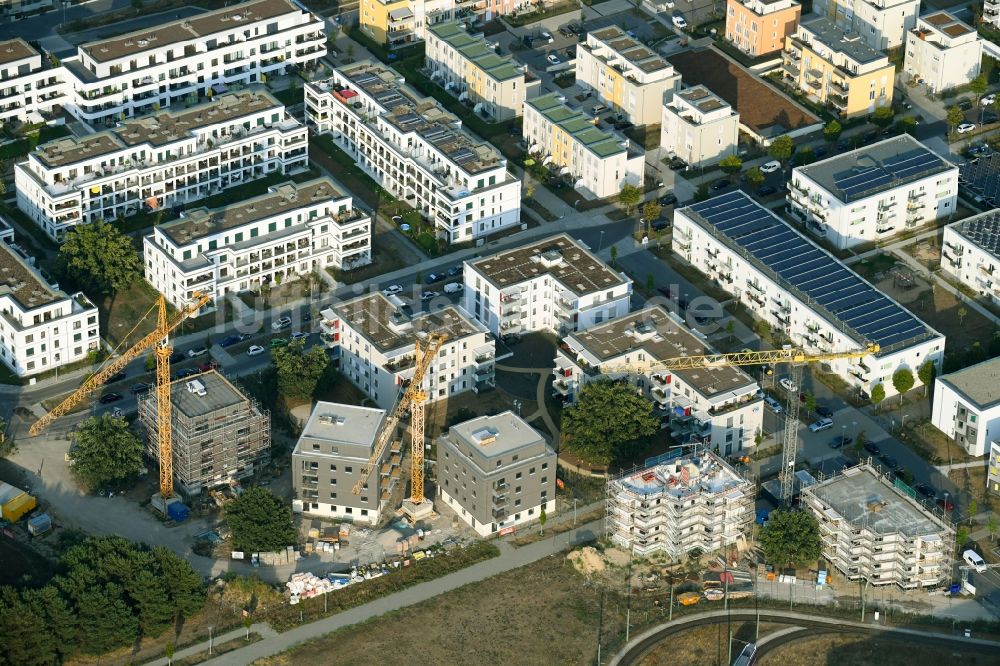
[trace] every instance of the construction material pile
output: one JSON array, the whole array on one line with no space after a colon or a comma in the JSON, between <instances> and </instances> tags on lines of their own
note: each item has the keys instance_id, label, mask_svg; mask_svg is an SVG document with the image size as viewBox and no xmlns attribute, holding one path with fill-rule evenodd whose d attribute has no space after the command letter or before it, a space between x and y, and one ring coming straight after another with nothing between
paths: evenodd
<instances>
[{"instance_id":1,"label":"construction material pile","mask_svg":"<svg viewBox=\"0 0 1000 666\"><path fill-rule=\"evenodd\" d=\"M293 574L290 579L285 585L293 599L311 598L325 594L344 586L324 578L320 578L308 572Z\"/></svg>"}]
</instances>

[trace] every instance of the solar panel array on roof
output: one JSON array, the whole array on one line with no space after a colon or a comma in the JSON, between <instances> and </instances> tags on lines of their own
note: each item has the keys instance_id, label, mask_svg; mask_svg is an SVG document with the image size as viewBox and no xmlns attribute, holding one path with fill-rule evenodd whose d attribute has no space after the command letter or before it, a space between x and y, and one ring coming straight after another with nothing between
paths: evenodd
<instances>
[{"instance_id":1,"label":"solar panel array on roof","mask_svg":"<svg viewBox=\"0 0 1000 666\"><path fill-rule=\"evenodd\" d=\"M960 165L959 170L959 176L960 184L965 185L993 205L1000 201L1000 153L994 153L987 156L982 156Z\"/></svg>"},{"instance_id":2,"label":"solar panel array on roof","mask_svg":"<svg viewBox=\"0 0 1000 666\"><path fill-rule=\"evenodd\" d=\"M953 229L979 247L995 256L1000 256L1000 210L993 210L964 220L951 225Z\"/></svg>"},{"instance_id":3,"label":"solar panel array on roof","mask_svg":"<svg viewBox=\"0 0 1000 666\"><path fill-rule=\"evenodd\" d=\"M845 200L849 201L880 190L897 182L906 181L921 173L939 167L943 161L937 156L927 151L914 151L884 160L880 164L872 162L871 166L864 167L858 166L834 176L836 186L842 191Z\"/></svg>"},{"instance_id":4,"label":"solar panel array on roof","mask_svg":"<svg viewBox=\"0 0 1000 666\"><path fill-rule=\"evenodd\" d=\"M684 209L687 216L716 230L766 273L777 274L779 284L789 289L811 307L815 307L835 324L839 323L862 344L869 342L878 343L885 353L892 346L932 335L930 329L899 305L892 301L838 261L792 229L789 225L755 202L742 192L737 191L712 198Z\"/></svg>"}]
</instances>

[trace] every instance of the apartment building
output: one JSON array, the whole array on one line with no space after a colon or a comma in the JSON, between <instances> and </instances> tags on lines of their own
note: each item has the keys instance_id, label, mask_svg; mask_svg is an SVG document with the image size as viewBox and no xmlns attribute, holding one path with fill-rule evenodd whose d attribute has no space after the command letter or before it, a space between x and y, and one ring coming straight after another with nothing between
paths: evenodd
<instances>
[{"instance_id":1,"label":"apartment building","mask_svg":"<svg viewBox=\"0 0 1000 666\"><path fill-rule=\"evenodd\" d=\"M556 453L539 432L518 416L508 411L496 415L477 417L450 427L437 441L438 492L440 498L465 522L483 537L497 532L510 533L518 526L536 520L544 511L548 516L556 511L555 488L557 461Z\"/></svg>"},{"instance_id":2,"label":"apartment building","mask_svg":"<svg viewBox=\"0 0 1000 666\"><path fill-rule=\"evenodd\" d=\"M984 0L983 5L983 9L980 21L996 28L1000 26L1000 0Z\"/></svg>"},{"instance_id":3,"label":"apartment building","mask_svg":"<svg viewBox=\"0 0 1000 666\"><path fill-rule=\"evenodd\" d=\"M55 0L3 0L0 3L0 16L8 16L12 21L35 13L41 13L55 7Z\"/></svg>"},{"instance_id":4,"label":"apartment building","mask_svg":"<svg viewBox=\"0 0 1000 666\"><path fill-rule=\"evenodd\" d=\"M25 377L61 367L85 359L89 353L99 349L100 337L97 307L81 292L69 295L50 282L11 245L12 233L6 232L0 245L0 359L17 377Z\"/></svg>"},{"instance_id":5,"label":"apartment building","mask_svg":"<svg viewBox=\"0 0 1000 666\"><path fill-rule=\"evenodd\" d=\"M320 401L315 404L292 453L293 511L321 517L373 525L380 521L401 476L401 440L392 441L385 449L358 495L353 494L353 487L374 450L377 437L385 424L387 410Z\"/></svg>"},{"instance_id":6,"label":"apartment building","mask_svg":"<svg viewBox=\"0 0 1000 666\"><path fill-rule=\"evenodd\" d=\"M548 330L563 336L572 331L581 331L608 320L624 316L629 312L633 281L624 274L615 272L580 243L563 234L480 259L464 261L464 310L498 336Z\"/></svg>"},{"instance_id":7,"label":"apartment building","mask_svg":"<svg viewBox=\"0 0 1000 666\"><path fill-rule=\"evenodd\" d=\"M1000 442L994 441L990 441L989 456L987 471L987 491L995 495L1000 495Z\"/></svg>"},{"instance_id":8,"label":"apartment building","mask_svg":"<svg viewBox=\"0 0 1000 666\"><path fill-rule=\"evenodd\" d=\"M862 581L873 586L895 585L903 589L937 588L951 581L955 534L950 522L927 510L915 499L894 485L891 478L879 475L869 464L846 469L842 474L802 489L801 504L813 513L819 523L823 556L849 580Z\"/></svg>"},{"instance_id":9,"label":"apartment building","mask_svg":"<svg viewBox=\"0 0 1000 666\"><path fill-rule=\"evenodd\" d=\"M485 328L457 307L449 306L432 312L424 311L414 313L397 298L376 293L359 297L333 306L333 317L329 320L331 328L339 332L340 371L381 408L390 409L395 404L403 385L411 379L416 361L415 344L430 332L441 333L447 337L436 360L427 371L423 384L430 402L471 391L477 393L491 390L494 386L495 342Z\"/></svg>"},{"instance_id":10,"label":"apartment building","mask_svg":"<svg viewBox=\"0 0 1000 666\"><path fill-rule=\"evenodd\" d=\"M361 30L378 43L396 47L427 39L429 28L449 21L461 19L471 23L477 20L488 21L500 16L531 8L534 3L530 0L361 0L359 11L359 21Z\"/></svg>"},{"instance_id":11,"label":"apartment building","mask_svg":"<svg viewBox=\"0 0 1000 666\"><path fill-rule=\"evenodd\" d=\"M783 59L782 77L785 83L801 91L812 101L832 107L841 118L849 118L871 114L877 108L890 106L892 101L895 67L884 52L873 48L861 40L856 33L845 32L825 18L820 17L802 21L795 33L787 38Z\"/></svg>"},{"instance_id":12,"label":"apartment building","mask_svg":"<svg viewBox=\"0 0 1000 666\"><path fill-rule=\"evenodd\" d=\"M670 63L657 53L628 35L618 26L613 25L587 33L586 41L576 46L576 82L586 89L594 90L603 103L613 110L626 116L629 122L638 125L656 124L659 120L661 105L680 89L681 78Z\"/></svg>"},{"instance_id":13,"label":"apartment building","mask_svg":"<svg viewBox=\"0 0 1000 666\"><path fill-rule=\"evenodd\" d=\"M507 170L507 161L494 146L461 129L461 121L433 99L421 97L407 87L402 76L378 62L363 61L336 69L331 79L307 84L305 88L306 116L308 125L319 133L329 133L336 144L385 189L414 207L436 226L438 237L452 243L472 241L519 224L521 182Z\"/></svg>"},{"instance_id":14,"label":"apartment building","mask_svg":"<svg viewBox=\"0 0 1000 666\"><path fill-rule=\"evenodd\" d=\"M130 120L111 130L78 137L61 138L40 146L14 167L18 207L55 240L60 240L71 226L103 219L111 221L146 210L158 210L197 200L270 173L290 173L308 166L307 129L286 113L283 105L263 89L249 89L217 96L212 101L183 110L166 110L144 118Z\"/></svg>"},{"instance_id":15,"label":"apartment building","mask_svg":"<svg viewBox=\"0 0 1000 666\"><path fill-rule=\"evenodd\" d=\"M324 21L292 0L251 0L238 4L111 38L79 45L76 57L64 61L73 97L67 108L73 115L92 124L101 123L112 125L124 117L147 113L226 91L228 86L257 83L292 66L310 67L326 55L326 35Z\"/></svg>"},{"instance_id":16,"label":"apartment building","mask_svg":"<svg viewBox=\"0 0 1000 666\"><path fill-rule=\"evenodd\" d=\"M942 270L967 287L992 300L993 303L1000 304L1000 272L994 273L1000 266L1000 212L992 210L946 226L944 230L940 265Z\"/></svg>"},{"instance_id":17,"label":"apartment building","mask_svg":"<svg viewBox=\"0 0 1000 666\"><path fill-rule=\"evenodd\" d=\"M690 166L701 167L716 163L725 157L737 154L740 116L730 105L703 85L697 85L678 92L662 107L660 147L671 155L677 156Z\"/></svg>"},{"instance_id":18,"label":"apartment building","mask_svg":"<svg viewBox=\"0 0 1000 666\"><path fill-rule=\"evenodd\" d=\"M199 208L182 213L180 218L155 227L143 240L145 278L177 308L189 303L195 291L213 294L216 304L221 304L227 295L249 290L256 291L265 283L278 284L331 268L341 270L354 268L371 263L371 218L353 207L351 197L341 193L329 178L324 177L299 184L287 182L271 188L266 194L216 209Z\"/></svg>"},{"instance_id":19,"label":"apartment building","mask_svg":"<svg viewBox=\"0 0 1000 666\"><path fill-rule=\"evenodd\" d=\"M748 55L758 57L776 53L784 48L786 37L794 33L800 20L802 8L797 0L727 0L725 35L726 40Z\"/></svg>"},{"instance_id":20,"label":"apartment building","mask_svg":"<svg viewBox=\"0 0 1000 666\"><path fill-rule=\"evenodd\" d=\"M567 106L564 97L555 92L525 101L524 107L523 134L531 154L536 155L551 171L570 178L578 192L587 199L604 198L616 195L625 184L641 185L644 173L645 151L622 136L596 127L593 119Z\"/></svg>"},{"instance_id":21,"label":"apartment building","mask_svg":"<svg viewBox=\"0 0 1000 666\"><path fill-rule=\"evenodd\" d=\"M609 478L606 488L606 536L623 549L644 557L661 552L675 562L693 551L710 553L735 544L747 538L752 527L754 516L754 485L723 460L709 451L697 449L691 454L677 448L653 466Z\"/></svg>"},{"instance_id":22,"label":"apartment building","mask_svg":"<svg viewBox=\"0 0 1000 666\"><path fill-rule=\"evenodd\" d=\"M957 201L959 169L906 133L793 170L787 197L789 210L805 223L811 232L826 239L839 249L847 249L863 243L885 240L954 213Z\"/></svg>"},{"instance_id":23,"label":"apartment building","mask_svg":"<svg viewBox=\"0 0 1000 666\"><path fill-rule=\"evenodd\" d=\"M721 366L676 371L670 368L669 360L689 356L717 353L711 346L680 323L679 318L660 306L651 306L617 319L566 336L556 351L553 392L568 403L574 402L580 391L592 381L625 380L633 384L652 401L657 410L669 423L671 437L675 442L702 444L728 457L754 445L754 437L762 431L763 406L757 382L736 366Z\"/></svg>"},{"instance_id":24,"label":"apartment building","mask_svg":"<svg viewBox=\"0 0 1000 666\"><path fill-rule=\"evenodd\" d=\"M224 376L214 370L171 383L171 443L174 477L184 494L192 496L234 480L251 477L255 471L270 461L271 433L269 412L261 408L254 398L246 396ZM159 459L159 430L157 426L156 390L140 395L138 407L139 417L147 432L148 455L155 460Z\"/></svg>"},{"instance_id":25,"label":"apartment building","mask_svg":"<svg viewBox=\"0 0 1000 666\"><path fill-rule=\"evenodd\" d=\"M979 75L983 51L983 42L976 30L947 12L942 11L917 18L916 27L907 33L903 71L915 80L921 79L929 92L935 93L966 84Z\"/></svg>"},{"instance_id":26,"label":"apartment building","mask_svg":"<svg viewBox=\"0 0 1000 666\"><path fill-rule=\"evenodd\" d=\"M495 122L504 121L522 115L524 101L527 95L526 66L520 64L509 56L498 56L494 47L481 35L473 36L458 22L447 22L428 27L425 51L425 59L433 80L452 92L462 101L469 100L474 104L473 110ZM536 94L541 82L533 77L533 90Z\"/></svg>"},{"instance_id":27,"label":"apartment building","mask_svg":"<svg viewBox=\"0 0 1000 666\"><path fill-rule=\"evenodd\" d=\"M0 42L0 124L15 121L23 123L41 123L52 117L69 100L64 70L53 64L49 57L30 45L22 38Z\"/></svg>"},{"instance_id":28,"label":"apartment building","mask_svg":"<svg viewBox=\"0 0 1000 666\"><path fill-rule=\"evenodd\" d=\"M813 4L813 13L826 18L843 30L855 33L869 47L876 50L886 50L904 45L907 33L915 27L920 8L920 0L817 0Z\"/></svg>"},{"instance_id":29,"label":"apartment building","mask_svg":"<svg viewBox=\"0 0 1000 666\"><path fill-rule=\"evenodd\" d=\"M991 359L957 371L940 376L935 379L932 408L931 423L971 456L982 456L989 453L991 442L1000 439L1000 359Z\"/></svg>"},{"instance_id":30,"label":"apartment building","mask_svg":"<svg viewBox=\"0 0 1000 666\"><path fill-rule=\"evenodd\" d=\"M675 211L673 250L745 306L774 331L811 354L864 349L867 344L878 344L880 351L857 360L836 360L825 365L861 394L870 395L872 387L880 383L889 397L896 394L890 377L902 366L914 372L928 360L940 367L945 345L944 337L913 316L910 312L881 292L743 192L730 192Z\"/></svg>"}]
</instances>

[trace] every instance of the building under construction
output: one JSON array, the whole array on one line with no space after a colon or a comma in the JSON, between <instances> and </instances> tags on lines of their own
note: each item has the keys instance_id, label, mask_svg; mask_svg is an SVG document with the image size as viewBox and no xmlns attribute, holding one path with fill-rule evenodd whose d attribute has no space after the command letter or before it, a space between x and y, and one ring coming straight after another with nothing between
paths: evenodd
<instances>
[{"instance_id":1,"label":"building under construction","mask_svg":"<svg viewBox=\"0 0 1000 666\"><path fill-rule=\"evenodd\" d=\"M650 467L610 479L607 485L606 533L615 543L638 555L647 556L656 552L663 552L675 561L694 550L710 552L735 544L746 538L752 525L754 514L754 485L718 456L708 451L699 451L692 455L669 454Z\"/></svg>"},{"instance_id":2,"label":"building under construction","mask_svg":"<svg viewBox=\"0 0 1000 666\"><path fill-rule=\"evenodd\" d=\"M256 468L270 461L271 436L269 412L260 408L256 400L245 396L225 377L213 370L187 379L174 382L171 386L173 471L180 490L190 496L237 479L251 476ZM139 416L146 429L148 453L154 460L158 458L159 445L157 436L155 391L150 391L139 399Z\"/></svg>"},{"instance_id":3,"label":"building under construction","mask_svg":"<svg viewBox=\"0 0 1000 666\"><path fill-rule=\"evenodd\" d=\"M875 586L895 584L904 589L933 587L948 583L951 577L955 532L948 522L925 508L904 487L899 487L867 464L846 469L842 474L802 490L802 504L810 509L819 522L823 556L850 580L864 580Z\"/></svg>"}]
</instances>

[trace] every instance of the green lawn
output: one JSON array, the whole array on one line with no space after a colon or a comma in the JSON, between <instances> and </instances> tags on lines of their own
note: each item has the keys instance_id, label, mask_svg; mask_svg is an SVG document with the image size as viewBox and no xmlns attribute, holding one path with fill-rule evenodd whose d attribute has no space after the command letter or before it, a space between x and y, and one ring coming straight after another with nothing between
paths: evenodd
<instances>
[{"instance_id":1,"label":"green lawn","mask_svg":"<svg viewBox=\"0 0 1000 666\"><path fill-rule=\"evenodd\" d=\"M330 135L312 135L310 139L310 154L315 161L321 164L337 178L357 198L373 209L377 209L380 201L385 198L385 191L366 173L357 164L354 159L334 143Z\"/></svg>"}]
</instances>

